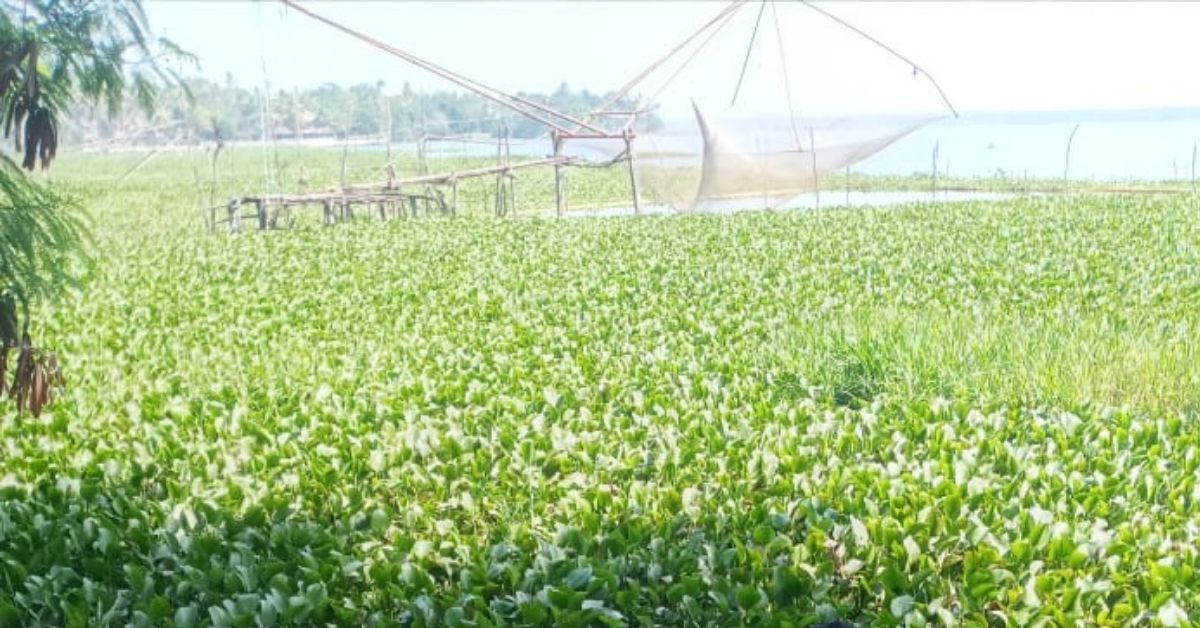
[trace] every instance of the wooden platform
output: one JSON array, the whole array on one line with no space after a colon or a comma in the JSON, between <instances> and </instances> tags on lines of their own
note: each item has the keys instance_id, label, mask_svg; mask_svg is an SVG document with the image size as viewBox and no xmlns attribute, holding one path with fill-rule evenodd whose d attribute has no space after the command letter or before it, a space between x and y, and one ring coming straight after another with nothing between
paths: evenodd
<instances>
[{"instance_id":1,"label":"wooden platform","mask_svg":"<svg viewBox=\"0 0 1200 628\"><path fill-rule=\"evenodd\" d=\"M382 220L416 217L434 214L454 214L457 210L457 184L459 180L495 175L508 176L515 170L546 166L561 167L575 164L572 158L560 156L461 171L426 175L377 183L350 185L318 192L234 197L224 206L211 206L208 218L209 230L214 232L219 224L225 224L231 232L240 231L244 223L250 222L262 230L274 229L292 223L294 210L310 207L321 207L324 224L331 225L354 218L356 209L365 214L377 215ZM216 212L225 209L226 216L219 218ZM449 187L449 200L441 188Z\"/></svg>"}]
</instances>

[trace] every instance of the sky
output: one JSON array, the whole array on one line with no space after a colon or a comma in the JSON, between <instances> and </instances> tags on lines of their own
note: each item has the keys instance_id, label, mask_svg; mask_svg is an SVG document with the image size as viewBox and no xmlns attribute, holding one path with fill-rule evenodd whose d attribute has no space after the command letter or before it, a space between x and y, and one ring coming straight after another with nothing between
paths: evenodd
<instances>
[{"instance_id":1,"label":"sky","mask_svg":"<svg viewBox=\"0 0 1200 628\"><path fill-rule=\"evenodd\" d=\"M1200 24L1200 3L900 2L826 2L821 5L901 52L934 76L960 111L1032 111L1200 106L1200 81L1194 81L1195 25ZM602 92L615 89L723 8L720 2L498 2L339 2L299 0L311 10L453 70L504 90L549 91L561 83ZM224 80L228 74L241 86L283 89L383 81L387 91L398 91L406 81L419 90L448 89L448 83L275 2L196 2L146 0L151 28L199 56L201 68L184 68L185 74ZM927 82L885 52L801 4L780 0L769 12L755 41L745 83L772 89L779 83L778 59L784 59L796 98L810 111L896 112L931 111L944 106ZM761 4L749 2L669 90L679 97L726 99L736 81Z\"/></svg>"}]
</instances>

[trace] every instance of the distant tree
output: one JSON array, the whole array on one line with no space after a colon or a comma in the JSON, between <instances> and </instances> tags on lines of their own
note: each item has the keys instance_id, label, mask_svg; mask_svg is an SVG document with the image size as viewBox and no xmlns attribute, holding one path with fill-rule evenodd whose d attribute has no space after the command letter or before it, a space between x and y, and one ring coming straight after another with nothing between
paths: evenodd
<instances>
[{"instance_id":1,"label":"distant tree","mask_svg":"<svg viewBox=\"0 0 1200 628\"><path fill-rule=\"evenodd\" d=\"M449 91L418 93L405 83L397 94L387 95L382 82L342 87L331 83L305 90L277 91L271 97L271 127L280 133L291 135L316 131L331 132L337 136L378 136L390 127L392 140L415 141L423 135L495 134L506 124L513 138L536 138L548 131L543 125L502 108L483 98L471 94ZM212 121L216 119L222 138L229 140L256 140L262 137L261 95L228 81L223 84L201 79L188 79L185 86L178 86L159 92L158 120L142 119L142 125L152 127L169 122L185 122L186 130L194 137L213 140ZM611 94L599 94L588 90L574 91L565 83L549 94L523 93L519 95L582 117L600 108ZM105 123L109 118L90 110L78 112L78 118L88 124L72 126L70 140L77 142L114 137L121 129ZM653 129L659 122L652 116L639 123L637 130ZM623 99L615 108L626 110L636 108L632 99ZM149 141L155 137L146 135L140 137ZM385 122L390 114L390 125Z\"/></svg>"},{"instance_id":2,"label":"distant tree","mask_svg":"<svg viewBox=\"0 0 1200 628\"><path fill-rule=\"evenodd\" d=\"M57 154L59 121L76 97L105 105L111 116L130 95L147 111L155 106L156 83L174 78L158 63L165 55L180 58L188 56L168 40L151 41L147 21L139 0L0 0L0 112L6 137L12 135L24 169L47 168ZM59 372L54 355L36 348L29 335L31 304L53 297L75 281L71 271L76 264L88 261L84 245L85 231L75 207L66 199L26 177L11 159L0 155L0 392L7 391L21 409L27 408L36 414L49 402ZM8 378L9 356L15 348L17 357L11 382Z\"/></svg>"}]
</instances>

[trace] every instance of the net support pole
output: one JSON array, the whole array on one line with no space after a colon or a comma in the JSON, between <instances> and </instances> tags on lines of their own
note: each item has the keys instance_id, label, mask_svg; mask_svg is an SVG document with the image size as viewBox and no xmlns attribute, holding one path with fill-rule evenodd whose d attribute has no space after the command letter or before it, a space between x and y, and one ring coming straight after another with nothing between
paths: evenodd
<instances>
[{"instance_id":1,"label":"net support pole","mask_svg":"<svg viewBox=\"0 0 1200 628\"><path fill-rule=\"evenodd\" d=\"M565 176L564 167L561 162L562 150L562 138L556 129L552 133L555 164L555 182L556 204L556 214L558 218L562 218L564 214L565 197L564 196L564 180Z\"/></svg>"},{"instance_id":2,"label":"net support pole","mask_svg":"<svg viewBox=\"0 0 1200 628\"><path fill-rule=\"evenodd\" d=\"M820 186L818 176L817 161L817 157L814 133L812 127L809 127L809 133L812 171L815 206L818 211L820 208Z\"/></svg>"},{"instance_id":3,"label":"net support pole","mask_svg":"<svg viewBox=\"0 0 1200 628\"><path fill-rule=\"evenodd\" d=\"M633 207L635 215L640 214L640 207L638 190L635 169L634 153L632 147L632 133L628 130L623 131L627 159L627 163Z\"/></svg>"},{"instance_id":4,"label":"net support pole","mask_svg":"<svg viewBox=\"0 0 1200 628\"><path fill-rule=\"evenodd\" d=\"M236 233L240 231L240 223L241 201L240 199L233 199L228 206L228 213L229 233Z\"/></svg>"}]
</instances>

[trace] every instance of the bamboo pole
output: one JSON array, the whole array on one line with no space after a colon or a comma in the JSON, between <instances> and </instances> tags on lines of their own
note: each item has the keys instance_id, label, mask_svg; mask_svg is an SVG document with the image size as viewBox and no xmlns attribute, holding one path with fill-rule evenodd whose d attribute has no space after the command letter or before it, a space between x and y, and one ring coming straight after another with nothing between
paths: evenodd
<instances>
[{"instance_id":1,"label":"bamboo pole","mask_svg":"<svg viewBox=\"0 0 1200 628\"><path fill-rule=\"evenodd\" d=\"M1070 157L1073 140L1079 127L1079 123L1076 123L1070 133L1066 147L1065 156L1063 181L1064 189L1066 189L1069 176Z\"/></svg>"},{"instance_id":2,"label":"bamboo pole","mask_svg":"<svg viewBox=\"0 0 1200 628\"><path fill-rule=\"evenodd\" d=\"M229 224L229 229L230 233L237 233L240 229L240 213L241 199L234 199L228 204Z\"/></svg>"},{"instance_id":3,"label":"bamboo pole","mask_svg":"<svg viewBox=\"0 0 1200 628\"><path fill-rule=\"evenodd\" d=\"M393 131L390 103L386 95L382 97L384 106L385 126L384 124L386 159L389 164L392 160L392 153L391 146Z\"/></svg>"},{"instance_id":4,"label":"bamboo pole","mask_svg":"<svg viewBox=\"0 0 1200 628\"><path fill-rule=\"evenodd\" d=\"M624 133L625 150L627 157L627 162L633 206L635 215L640 215L640 210L639 196L635 170L634 154L632 146L632 138L630 133L627 129Z\"/></svg>"},{"instance_id":5,"label":"bamboo pole","mask_svg":"<svg viewBox=\"0 0 1200 628\"><path fill-rule=\"evenodd\" d=\"M571 160L558 157L552 157L514 164L507 166L490 166L442 174L422 176L397 181L398 184L408 185L434 183L448 183L456 179L479 177L494 174L499 170L514 170L552 165L566 166L570 164ZM346 189L369 189L375 186L353 186Z\"/></svg>"},{"instance_id":6,"label":"bamboo pole","mask_svg":"<svg viewBox=\"0 0 1200 628\"><path fill-rule=\"evenodd\" d=\"M505 174L508 186L508 199L512 217L517 218L517 205L515 189L515 178L511 173L511 157L510 130L507 124L504 127L505 164L506 167Z\"/></svg>"},{"instance_id":7,"label":"bamboo pole","mask_svg":"<svg viewBox=\"0 0 1200 628\"><path fill-rule=\"evenodd\" d=\"M820 186L818 177L817 160L815 141L815 135L812 127L810 127L809 132L811 159L815 201L815 209L820 209Z\"/></svg>"},{"instance_id":8,"label":"bamboo pole","mask_svg":"<svg viewBox=\"0 0 1200 628\"><path fill-rule=\"evenodd\" d=\"M562 218L564 213L565 206L564 189L564 179L565 173L561 162L562 152L562 139L557 131L553 131L552 135L555 163L556 214L558 218Z\"/></svg>"},{"instance_id":9,"label":"bamboo pole","mask_svg":"<svg viewBox=\"0 0 1200 628\"><path fill-rule=\"evenodd\" d=\"M496 217L503 217L505 212L504 201L504 173L503 166L505 165L503 159L503 132L497 134L497 168L496 180L494 188L494 197L493 210Z\"/></svg>"},{"instance_id":10,"label":"bamboo pole","mask_svg":"<svg viewBox=\"0 0 1200 628\"><path fill-rule=\"evenodd\" d=\"M938 170L937 166L940 143L935 141L935 145L932 151L931 189L931 196L932 200L936 201L937 186Z\"/></svg>"},{"instance_id":11,"label":"bamboo pole","mask_svg":"<svg viewBox=\"0 0 1200 628\"><path fill-rule=\"evenodd\" d=\"M850 197L850 167L848 164L845 168L845 182L846 206L849 207L851 206Z\"/></svg>"},{"instance_id":12,"label":"bamboo pole","mask_svg":"<svg viewBox=\"0 0 1200 628\"><path fill-rule=\"evenodd\" d=\"M1193 147L1191 165L1191 185L1193 196L1196 192L1196 175L1197 153L1197 145L1194 141Z\"/></svg>"},{"instance_id":13,"label":"bamboo pole","mask_svg":"<svg viewBox=\"0 0 1200 628\"><path fill-rule=\"evenodd\" d=\"M428 135L423 133L418 140L417 150L418 162L418 170L419 174L424 175L428 174L428 170L426 158Z\"/></svg>"}]
</instances>

